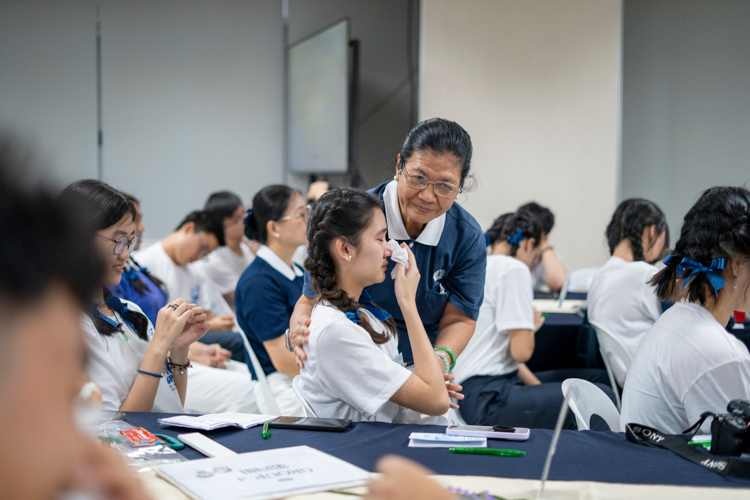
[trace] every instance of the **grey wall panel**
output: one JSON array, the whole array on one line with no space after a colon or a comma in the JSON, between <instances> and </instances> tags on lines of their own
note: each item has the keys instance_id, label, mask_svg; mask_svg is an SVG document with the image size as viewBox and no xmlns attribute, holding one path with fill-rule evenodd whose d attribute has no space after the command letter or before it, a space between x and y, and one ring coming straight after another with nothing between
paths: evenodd
<instances>
[{"instance_id":1,"label":"grey wall panel","mask_svg":"<svg viewBox=\"0 0 750 500\"><path fill-rule=\"evenodd\" d=\"M148 238L161 238L174 228L185 214L202 206L210 192L225 189L237 192L247 204L261 187L282 181L283 141L283 52L281 10L279 2L227 0L165 2L104 0L102 4L103 78L104 179L140 198L143 205Z\"/></svg>"},{"instance_id":2,"label":"grey wall panel","mask_svg":"<svg viewBox=\"0 0 750 500\"><path fill-rule=\"evenodd\" d=\"M97 172L96 115L95 4L94 0L70 0L66 2L6 0L0 2L0 128L31 145L41 161L52 168L52 173L58 182L65 183L81 177L95 177Z\"/></svg>"},{"instance_id":3,"label":"grey wall panel","mask_svg":"<svg viewBox=\"0 0 750 500\"><path fill-rule=\"evenodd\" d=\"M714 185L727 184L741 185L750 181L750 2L729 0L624 0L624 15L622 198L641 196L657 202L666 213L673 235L678 235L683 216L703 190Z\"/></svg>"}]
</instances>

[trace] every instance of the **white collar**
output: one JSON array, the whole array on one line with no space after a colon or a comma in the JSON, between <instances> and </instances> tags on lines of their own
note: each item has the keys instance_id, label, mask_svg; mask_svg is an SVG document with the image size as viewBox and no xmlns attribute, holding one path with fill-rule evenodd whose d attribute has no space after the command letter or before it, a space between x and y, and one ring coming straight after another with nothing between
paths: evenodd
<instances>
[{"instance_id":1,"label":"white collar","mask_svg":"<svg viewBox=\"0 0 750 500\"><path fill-rule=\"evenodd\" d=\"M260 258L269 264L273 268L292 282L297 277L303 276L303 273L298 266L294 265L290 267L277 255L265 245L261 245L257 253L256 257Z\"/></svg>"},{"instance_id":2,"label":"white collar","mask_svg":"<svg viewBox=\"0 0 750 500\"><path fill-rule=\"evenodd\" d=\"M389 238L397 240L412 240L406 231L400 211L397 192L397 181L394 180L388 183L384 191L383 197L388 228ZM416 238L416 242L429 246L437 246L443 231L445 223L446 213L432 220L426 224L421 234Z\"/></svg>"}]
</instances>

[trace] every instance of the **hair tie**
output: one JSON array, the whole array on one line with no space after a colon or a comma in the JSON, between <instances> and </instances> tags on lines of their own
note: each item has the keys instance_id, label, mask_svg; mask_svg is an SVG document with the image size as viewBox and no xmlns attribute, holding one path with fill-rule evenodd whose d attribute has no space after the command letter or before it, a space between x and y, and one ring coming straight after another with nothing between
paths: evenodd
<instances>
[{"instance_id":1,"label":"hair tie","mask_svg":"<svg viewBox=\"0 0 750 500\"><path fill-rule=\"evenodd\" d=\"M526 238L523 235L523 231L521 228L517 228L514 234L508 236L506 239L509 244L513 246L519 246L520 242Z\"/></svg>"},{"instance_id":2,"label":"hair tie","mask_svg":"<svg viewBox=\"0 0 750 500\"><path fill-rule=\"evenodd\" d=\"M247 225L250 218L251 217L252 217L253 212L252 208L251 208L247 210L245 216L243 220L243 224Z\"/></svg>"},{"instance_id":3,"label":"hair tie","mask_svg":"<svg viewBox=\"0 0 750 500\"><path fill-rule=\"evenodd\" d=\"M663 263L665 266L669 265L670 262L674 256L673 254L669 254L664 260Z\"/></svg>"},{"instance_id":4,"label":"hair tie","mask_svg":"<svg viewBox=\"0 0 750 500\"><path fill-rule=\"evenodd\" d=\"M346 313L346 317L355 323L359 323L361 322L359 309L355 312L351 312L351 311Z\"/></svg>"},{"instance_id":5,"label":"hair tie","mask_svg":"<svg viewBox=\"0 0 750 500\"><path fill-rule=\"evenodd\" d=\"M683 288L686 287L693 276L699 273L704 273L715 291L716 295L718 299L718 291L726 285L725 280L720 276L725 267L726 260L723 258L714 259L707 267L696 261L684 257L677 268L677 273L682 273L686 270L692 270L691 274L684 280Z\"/></svg>"}]
</instances>

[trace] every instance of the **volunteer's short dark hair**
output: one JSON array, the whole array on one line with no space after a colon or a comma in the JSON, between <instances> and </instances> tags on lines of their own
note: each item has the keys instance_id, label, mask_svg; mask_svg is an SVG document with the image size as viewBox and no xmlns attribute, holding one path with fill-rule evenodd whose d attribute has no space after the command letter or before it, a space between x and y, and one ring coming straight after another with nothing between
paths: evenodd
<instances>
[{"instance_id":1,"label":"volunteer's short dark hair","mask_svg":"<svg viewBox=\"0 0 750 500\"><path fill-rule=\"evenodd\" d=\"M522 212L520 211L508 217L503 226L502 231L499 238L507 240L511 245L511 256L516 256L519 244L509 240L516 235L521 235L525 239L535 238L534 248L538 247L541 243L543 233L543 229L539 220L528 212Z\"/></svg>"},{"instance_id":2,"label":"volunteer's short dark hair","mask_svg":"<svg viewBox=\"0 0 750 500\"><path fill-rule=\"evenodd\" d=\"M87 179L74 182L63 190L61 198L79 206L84 217L92 224L95 231L104 230L116 224L124 217L129 214L133 221L136 215L135 207L125 194L111 186L101 181L93 179ZM137 335L143 340L148 340L148 319L144 314L134 311L126 311L123 316L133 325ZM110 336L119 332L119 326L114 326L97 315L87 306L85 310L92 321L97 330L101 335ZM104 286L103 293L105 301L113 294Z\"/></svg>"},{"instance_id":3,"label":"volunteer's short dark hair","mask_svg":"<svg viewBox=\"0 0 750 500\"><path fill-rule=\"evenodd\" d=\"M196 231L201 231L212 234L216 237L220 246L225 246L225 241L223 223L223 217L222 217L215 213L203 210L205 211L193 211L184 218L176 228L178 230L186 224L191 222L195 224Z\"/></svg>"},{"instance_id":4,"label":"volunteer's short dark hair","mask_svg":"<svg viewBox=\"0 0 750 500\"><path fill-rule=\"evenodd\" d=\"M254 197L250 215L246 217L245 228L245 235L250 239L261 243L265 243L267 239L267 223L270 221L276 221L282 218L288 207L293 194L297 191L290 187L285 185L269 185L260 190Z\"/></svg>"},{"instance_id":5,"label":"volunteer's short dark hair","mask_svg":"<svg viewBox=\"0 0 750 500\"><path fill-rule=\"evenodd\" d=\"M421 122L412 129L407 136L400 151L400 169L404 169L407 161L411 158L414 153L421 151L429 151L441 155L451 155L458 159L461 165L461 188L469 174L473 149L470 136L460 125L455 122L441 118L433 118Z\"/></svg>"},{"instance_id":6,"label":"volunteer's short dark hair","mask_svg":"<svg viewBox=\"0 0 750 500\"><path fill-rule=\"evenodd\" d=\"M665 248L669 247L669 232L666 217L659 207L654 203L648 200L640 198L626 199L619 205L614 213L605 233L611 255L616 247L625 239L629 240L632 248L634 261L644 261L644 250L642 246L642 235L645 228L655 225L657 236L665 232Z\"/></svg>"},{"instance_id":7,"label":"volunteer's short dark hair","mask_svg":"<svg viewBox=\"0 0 750 500\"><path fill-rule=\"evenodd\" d=\"M488 246L494 244L497 240L501 238L502 231L505 224L509 217L513 216L515 214L513 212L509 212L501 215L494 220L492 226L487 230L488 242L489 242Z\"/></svg>"},{"instance_id":8,"label":"volunteer's short dark hair","mask_svg":"<svg viewBox=\"0 0 750 500\"><path fill-rule=\"evenodd\" d=\"M234 193L227 191L219 191L211 194L208 199L204 207L205 211L213 212L223 218L221 219L231 217L238 207L242 205L242 200Z\"/></svg>"},{"instance_id":9,"label":"volunteer's short dark hair","mask_svg":"<svg viewBox=\"0 0 750 500\"><path fill-rule=\"evenodd\" d=\"M692 272L689 268L679 273L677 268L685 257L708 267L714 259L725 258L727 268L734 259L744 264L750 256L750 191L742 187L714 187L705 191L685 216L679 237L667 265L653 277L650 283L656 287L656 293L661 300L677 301L683 299L705 305L707 298L717 293L705 273L698 273L692 276L685 288L684 281ZM727 283L726 287L732 287L732 283Z\"/></svg>"},{"instance_id":10,"label":"volunteer's short dark hair","mask_svg":"<svg viewBox=\"0 0 750 500\"><path fill-rule=\"evenodd\" d=\"M528 212L538 219L540 222L543 230L546 235L549 235L554 226L555 220L554 214L546 207L542 206L536 202L531 202L527 203L518 208L519 213L520 211Z\"/></svg>"},{"instance_id":11,"label":"volunteer's short dark hair","mask_svg":"<svg viewBox=\"0 0 750 500\"><path fill-rule=\"evenodd\" d=\"M11 317L26 305L41 299L52 283L60 283L67 287L84 307L88 304L97 286L100 286L103 266L93 245L94 229L79 217L78 207L64 200L46 188L26 185L22 182L22 173L32 167L21 159L14 144L9 139L0 139L0 245L0 310L3 317Z\"/></svg>"}]
</instances>

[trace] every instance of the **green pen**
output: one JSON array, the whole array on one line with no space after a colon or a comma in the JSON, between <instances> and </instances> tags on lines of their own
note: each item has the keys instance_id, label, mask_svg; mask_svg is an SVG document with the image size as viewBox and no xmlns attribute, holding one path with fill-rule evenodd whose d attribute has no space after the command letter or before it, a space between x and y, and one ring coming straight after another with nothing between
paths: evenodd
<instances>
[{"instance_id":1,"label":"green pen","mask_svg":"<svg viewBox=\"0 0 750 500\"><path fill-rule=\"evenodd\" d=\"M524 451L514 450L500 449L478 448L449 448L449 451L456 453L473 454L487 455L509 457L516 457L525 456L526 453Z\"/></svg>"},{"instance_id":2,"label":"green pen","mask_svg":"<svg viewBox=\"0 0 750 500\"><path fill-rule=\"evenodd\" d=\"M263 439L267 439L271 437L269 426L270 425L270 421L266 421L263 426L262 437Z\"/></svg>"}]
</instances>

